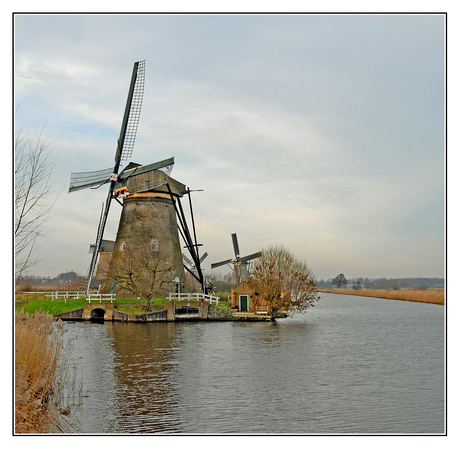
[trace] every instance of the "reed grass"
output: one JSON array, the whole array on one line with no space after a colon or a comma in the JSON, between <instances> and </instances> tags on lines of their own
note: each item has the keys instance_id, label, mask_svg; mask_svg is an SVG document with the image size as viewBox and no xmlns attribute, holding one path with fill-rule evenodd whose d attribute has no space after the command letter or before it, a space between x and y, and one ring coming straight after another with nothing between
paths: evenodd
<instances>
[{"instance_id":1,"label":"reed grass","mask_svg":"<svg viewBox=\"0 0 460 449\"><path fill-rule=\"evenodd\" d=\"M65 426L65 420L62 416L69 412L66 408L60 408L55 399L58 394L60 378L61 374L58 365L60 349L59 329L51 314L35 313L30 315L21 311L15 313L15 434L32 433L50 433L66 431Z\"/></svg>"},{"instance_id":2,"label":"reed grass","mask_svg":"<svg viewBox=\"0 0 460 449\"><path fill-rule=\"evenodd\" d=\"M381 298L386 299L410 301L417 302L435 304L444 305L445 301L444 289L440 288L424 290L412 289L396 290L374 289L362 289L358 290L350 289L341 289L335 288L333 289L320 289L317 291L332 293Z\"/></svg>"}]
</instances>

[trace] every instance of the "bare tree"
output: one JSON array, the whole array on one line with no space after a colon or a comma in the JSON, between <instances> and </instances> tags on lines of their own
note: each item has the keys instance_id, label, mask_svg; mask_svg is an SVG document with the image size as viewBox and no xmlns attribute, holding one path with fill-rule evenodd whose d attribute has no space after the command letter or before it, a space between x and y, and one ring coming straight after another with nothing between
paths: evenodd
<instances>
[{"instance_id":1,"label":"bare tree","mask_svg":"<svg viewBox=\"0 0 460 449\"><path fill-rule=\"evenodd\" d=\"M49 160L50 151L48 142L42 138L42 131L32 138L27 135L22 134L20 129L15 136L15 221L14 227L15 245L15 272L16 284L27 275L28 270L38 262L39 249L38 238L44 236L44 223L51 218L50 211L55 202L48 201L54 190L54 183L50 180L55 163Z\"/></svg>"},{"instance_id":2,"label":"bare tree","mask_svg":"<svg viewBox=\"0 0 460 449\"><path fill-rule=\"evenodd\" d=\"M124 251L117 253L114 257L107 272L107 279L116 279L117 285L117 296L133 297L137 306L145 312L151 311L152 302L159 295L165 292L167 288L171 288L172 281L174 270L173 266L164 260L159 252L153 251L146 245L133 246L127 245Z\"/></svg>"},{"instance_id":3,"label":"bare tree","mask_svg":"<svg viewBox=\"0 0 460 449\"><path fill-rule=\"evenodd\" d=\"M278 312L283 309L287 311L303 313L319 299L317 295L316 288L315 277L305 262L299 261L288 250L281 246L272 246L262 250L262 255L253 262L252 274L248 279L248 283L263 300L268 304L269 310L272 320L274 320Z\"/></svg>"}]
</instances>

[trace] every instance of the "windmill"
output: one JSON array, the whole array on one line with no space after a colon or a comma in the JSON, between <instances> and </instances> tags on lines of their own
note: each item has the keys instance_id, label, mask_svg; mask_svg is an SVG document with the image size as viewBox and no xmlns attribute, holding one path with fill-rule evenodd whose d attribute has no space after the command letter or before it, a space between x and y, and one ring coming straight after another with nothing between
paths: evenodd
<instances>
[{"instance_id":1,"label":"windmill","mask_svg":"<svg viewBox=\"0 0 460 449\"><path fill-rule=\"evenodd\" d=\"M197 264L189 258L186 254L182 254L182 257L184 261L184 268L196 279L199 281L201 286L203 281L197 276L199 276L199 272L197 268ZM199 259L200 268L199 269L201 272L201 265L208 255L206 251Z\"/></svg>"},{"instance_id":2,"label":"windmill","mask_svg":"<svg viewBox=\"0 0 460 449\"><path fill-rule=\"evenodd\" d=\"M249 261L250 261L261 256L261 252L254 253L247 256L241 257L236 233L231 234L235 257L234 258L211 264L211 269L215 268L232 263L233 263L233 270L231 282L232 285L238 285L241 281L246 280L249 275Z\"/></svg>"},{"instance_id":3,"label":"windmill","mask_svg":"<svg viewBox=\"0 0 460 449\"><path fill-rule=\"evenodd\" d=\"M186 263L187 263L190 270L192 271L196 271L196 266L193 261L192 261L184 254L182 254L182 257ZM208 255L208 254L206 251L204 255L203 253L203 257L202 255L199 260L201 264Z\"/></svg>"},{"instance_id":4,"label":"windmill","mask_svg":"<svg viewBox=\"0 0 460 449\"><path fill-rule=\"evenodd\" d=\"M200 265L197 242L192 240L180 201L181 196L191 193L184 185L169 176L174 162L174 157L146 165L131 162L119 173L121 162L129 159L132 155L142 104L145 79L145 61L138 61L134 65L124 114L115 154L115 163L113 167L93 172L71 173L69 192L92 188L97 188L109 182L109 191L101 213L95 244L91 245L92 257L87 276L86 294L88 294L95 273L99 255L102 248L103 237L111 202L115 199L123 208L120 219L116 240L113 244L113 254L109 263L114 263L115 256L124 250L125 246L133 244L138 245L139 241L148 241L151 251L160 251L173 266L176 274L184 282L185 278L180 246L178 229L186 242L186 247L190 252L197 268L198 275L194 275L204 287L204 281ZM141 222L148 223L148 227L140 226ZM180 222L180 227L177 223L176 215ZM141 215L145 220L138 220Z\"/></svg>"}]
</instances>

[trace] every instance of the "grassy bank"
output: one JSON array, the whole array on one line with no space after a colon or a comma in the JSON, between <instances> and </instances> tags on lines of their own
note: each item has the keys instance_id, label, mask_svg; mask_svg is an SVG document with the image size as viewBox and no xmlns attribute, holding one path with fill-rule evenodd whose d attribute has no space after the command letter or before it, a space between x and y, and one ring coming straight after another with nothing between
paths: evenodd
<instances>
[{"instance_id":1,"label":"grassy bank","mask_svg":"<svg viewBox=\"0 0 460 449\"><path fill-rule=\"evenodd\" d=\"M15 302L15 311L23 311L26 313L32 314L36 312L48 313L53 316L57 314L81 308L88 302L84 299L68 299L65 301L62 299L52 301L51 299L37 299L23 300L21 296L18 295ZM141 309L136 306L134 299L119 299L114 301L115 306L119 310L134 314L141 313ZM155 310L160 310L164 308L165 299L157 298L154 303L153 308Z\"/></svg>"},{"instance_id":2,"label":"grassy bank","mask_svg":"<svg viewBox=\"0 0 460 449\"><path fill-rule=\"evenodd\" d=\"M73 310L84 307L85 300L75 299L69 299L65 301L60 299L61 300L51 301L50 299L30 300L24 301L20 299L16 299L15 304L15 311L23 311L24 313L33 314L38 312L47 313L53 316L56 314Z\"/></svg>"},{"instance_id":3,"label":"grassy bank","mask_svg":"<svg viewBox=\"0 0 460 449\"><path fill-rule=\"evenodd\" d=\"M440 288L421 290L412 289L396 290L372 289L362 289L358 290L350 289L339 289L336 288L332 289L318 289L318 291L323 292L339 294L353 295L379 298L396 300L400 300L435 304L444 305L445 298L444 297L444 289Z\"/></svg>"},{"instance_id":4,"label":"grassy bank","mask_svg":"<svg viewBox=\"0 0 460 449\"><path fill-rule=\"evenodd\" d=\"M58 367L58 360L60 349L60 343L57 326L50 314L44 314L36 313L31 315L16 311L15 318L15 433L47 433L64 431L62 414L67 413L55 403L59 388L59 380L62 373Z\"/></svg>"},{"instance_id":5,"label":"grassy bank","mask_svg":"<svg viewBox=\"0 0 460 449\"><path fill-rule=\"evenodd\" d=\"M66 302L62 299L53 301L50 299L34 299L24 300L21 295L17 295L15 303L15 311L22 311L29 314L33 314L37 312L47 313L53 316L57 314L81 308L83 308L86 301L85 299L67 299ZM118 299L114 301L116 309L121 311L133 314L141 314L142 312L135 303L134 299ZM156 298L154 302L153 301L152 311L163 310L167 300L164 298ZM226 310L230 310L230 303L224 302L220 302L218 307Z\"/></svg>"}]
</instances>

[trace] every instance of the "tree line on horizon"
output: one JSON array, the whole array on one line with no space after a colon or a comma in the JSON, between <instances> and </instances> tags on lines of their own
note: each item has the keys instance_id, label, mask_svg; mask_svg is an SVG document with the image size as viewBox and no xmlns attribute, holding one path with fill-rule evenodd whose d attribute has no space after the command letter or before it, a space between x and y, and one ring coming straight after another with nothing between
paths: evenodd
<instances>
[{"instance_id":1,"label":"tree line on horizon","mask_svg":"<svg viewBox=\"0 0 460 449\"><path fill-rule=\"evenodd\" d=\"M445 282L443 278L428 278L424 277L410 278L368 278L358 277L356 278L346 279L348 286L360 286L360 288L383 289L390 289L425 286L432 287L444 287ZM54 277L48 276L36 276L32 275L25 279L31 283L65 283L74 282L84 277L73 271L69 272L61 273ZM230 289L231 272L225 275L217 274L213 274L209 276L209 280L213 282L217 289L222 291ZM332 288L337 286L333 282L334 278L329 278L325 280L323 278L316 283L319 288Z\"/></svg>"},{"instance_id":2,"label":"tree line on horizon","mask_svg":"<svg viewBox=\"0 0 460 449\"><path fill-rule=\"evenodd\" d=\"M354 288L385 289L393 289L415 287L444 287L445 283L444 278L429 278L423 277L411 278L390 278L388 279L384 277L380 278L369 278L358 277L350 279L346 279L347 286ZM337 286L334 280L337 278L327 278L329 279L317 281L317 286L320 288L333 288Z\"/></svg>"}]
</instances>

